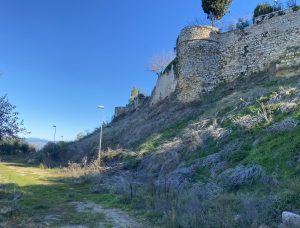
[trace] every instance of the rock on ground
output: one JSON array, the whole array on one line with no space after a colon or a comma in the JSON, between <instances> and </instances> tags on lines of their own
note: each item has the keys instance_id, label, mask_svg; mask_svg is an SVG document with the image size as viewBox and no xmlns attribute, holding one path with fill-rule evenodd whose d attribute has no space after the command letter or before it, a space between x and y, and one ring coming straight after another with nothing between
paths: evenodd
<instances>
[{"instance_id":1,"label":"rock on ground","mask_svg":"<svg viewBox=\"0 0 300 228\"><path fill-rule=\"evenodd\" d=\"M290 130L294 128L298 125L299 121L296 120L292 118L288 118L280 122L278 122L273 124L267 128L267 131L274 133L279 132L284 132Z\"/></svg>"},{"instance_id":2,"label":"rock on ground","mask_svg":"<svg viewBox=\"0 0 300 228\"><path fill-rule=\"evenodd\" d=\"M295 228L299 228L300 226L300 215L295 214L295 213L284 211L282 214L282 220L284 227Z\"/></svg>"}]
</instances>

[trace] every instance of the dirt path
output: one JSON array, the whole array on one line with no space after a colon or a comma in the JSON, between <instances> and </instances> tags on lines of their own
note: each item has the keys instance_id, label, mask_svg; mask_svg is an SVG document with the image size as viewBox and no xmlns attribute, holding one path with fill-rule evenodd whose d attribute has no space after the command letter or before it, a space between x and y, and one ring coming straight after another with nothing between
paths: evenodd
<instances>
[{"instance_id":1,"label":"dirt path","mask_svg":"<svg viewBox=\"0 0 300 228\"><path fill-rule=\"evenodd\" d=\"M101 222L99 223L99 227L106 227L110 225L117 228L128 228L126 227L134 228L145 227L135 219L126 213L118 209L114 209L104 208L101 206L92 202L84 203L86 202L71 202L73 203L69 203L75 207L77 212L82 213L90 212L93 213L100 213L104 214L107 220L105 222Z\"/></svg>"}]
</instances>

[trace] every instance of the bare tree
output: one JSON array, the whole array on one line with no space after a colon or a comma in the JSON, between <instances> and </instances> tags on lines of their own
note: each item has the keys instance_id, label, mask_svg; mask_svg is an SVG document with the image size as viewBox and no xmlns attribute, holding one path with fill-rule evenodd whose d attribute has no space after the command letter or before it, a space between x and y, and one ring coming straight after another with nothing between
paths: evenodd
<instances>
[{"instance_id":1,"label":"bare tree","mask_svg":"<svg viewBox=\"0 0 300 228\"><path fill-rule=\"evenodd\" d=\"M150 71L158 75L160 75L163 70L170 64L175 57L175 53L172 51L168 51L170 52L164 52L157 54L156 54L152 57L150 61L149 66Z\"/></svg>"},{"instance_id":2,"label":"bare tree","mask_svg":"<svg viewBox=\"0 0 300 228\"><path fill-rule=\"evenodd\" d=\"M190 26L210 26L211 24L211 22L209 18L203 14L198 17L195 17L192 21L187 24ZM228 27L225 21L221 20L218 20L214 22L214 27L219 28L220 31L225 31L227 28Z\"/></svg>"},{"instance_id":3,"label":"bare tree","mask_svg":"<svg viewBox=\"0 0 300 228\"><path fill-rule=\"evenodd\" d=\"M210 25L210 20L203 14L202 14L199 16L194 18L193 21L192 21L187 25L194 26L205 26Z\"/></svg>"}]
</instances>

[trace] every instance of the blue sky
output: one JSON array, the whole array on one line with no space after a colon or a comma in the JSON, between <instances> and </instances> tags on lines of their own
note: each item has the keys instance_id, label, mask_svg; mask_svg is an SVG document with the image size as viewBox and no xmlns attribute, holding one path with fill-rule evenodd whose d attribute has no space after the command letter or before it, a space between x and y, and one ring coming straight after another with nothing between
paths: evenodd
<instances>
[{"instance_id":1,"label":"blue sky","mask_svg":"<svg viewBox=\"0 0 300 228\"><path fill-rule=\"evenodd\" d=\"M101 104L105 106L104 119L110 121L115 106L126 105L132 87L135 86L142 89L146 94L150 95L157 77L148 71L149 59L156 53L172 50L175 46L176 39L181 29L198 18L203 18L200 0L89 0L0 0L0 70L2 74L0 78L0 95L7 94L10 101L17 106L20 116L24 120L25 126L31 133L28 137L36 137L52 139L53 132L52 125L57 124L57 136L63 136L67 140L72 140L80 132L93 129L99 125L100 119L100 114L96 107ZM250 16L255 6L262 1L254 0L234 0L229 14L224 19L224 25L240 16Z\"/></svg>"}]
</instances>

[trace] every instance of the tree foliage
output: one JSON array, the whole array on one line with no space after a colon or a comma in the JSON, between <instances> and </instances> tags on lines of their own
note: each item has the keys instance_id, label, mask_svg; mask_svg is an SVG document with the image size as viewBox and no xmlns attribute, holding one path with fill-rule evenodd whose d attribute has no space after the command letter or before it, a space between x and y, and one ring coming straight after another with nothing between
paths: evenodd
<instances>
[{"instance_id":1,"label":"tree foliage","mask_svg":"<svg viewBox=\"0 0 300 228\"><path fill-rule=\"evenodd\" d=\"M250 26L250 23L248 19L246 18L238 18L238 23L237 21L236 27L237 29L242 30L245 28Z\"/></svg>"},{"instance_id":2,"label":"tree foliage","mask_svg":"<svg viewBox=\"0 0 300 228\"><path fill-rule=\"evenodd\" d=\"M9 102L6 96L1 96L0 99L0 139L1 141L4 137L8 137L15 136L20 132L24 131L25 129L21 126L23 126L23 121L20 121L18 115L20 114L14 110L16 107Z\"/></svg>"},{"instance_id":3,"label":"tree foliage","mask_svg":"<svg viewBox=\"0 0 300 228\"><path fill-rule=\"evenodd\" d=\"M49 167L54 167L59 164L63 163L67 159L63 156L65 156L68 150L67 149L67 143L63 142L53 143L54 142L49 142L39 151L39 155L42 156L39 158L42 162L45 165Z\"/></svg>"},{"instance_id":4,"label":"tree foliage","mask_svg":"<svg viewBox=\"0 0 300 228\"><path fill-rule=\"evenodd\" d=\"M268 3L265 3L257 5L257 7L255 8L253 17L255 18L256 17L270 13L274 11L273 7L269 4Z\"/></svg>"},{"instance_id":5,"label":"tree foliage","mask_svg":"<svg viewBox=\"0 0 300 228\"><path fill-rule=\"evenodd\" d=\"M6 138L0 141L0 155L2 154L9 155L22 153L24 154L28 154L36 152L36 149L23 140L16 138Z\"/></svg>"},{"instance_id":6,"label":"tree foliage","mask_svg":"<svg viewBox=\"0 0 300 228\"><path fill-rule=\"evenodd\" d=\"M131 92L131 95L129 99L129 103L132 103L134 101L135 97L137 97L139 95L140 91L135 87L134 86Z\"/></svg>"},{"instance_id":7,"label":"tree foliage","mask_svg":"<svg viewBox=\"0 0 300 228\"><path fill-rule=\"evenodd\" d=\"M138 89L135 87L134 86L131 92L131 97L137 97L139 93Z\"/></svg>"},{"instance_id":8,"label":"tree foliage","mask_svg":"<svg viewBox=\"0 0 300 228\"><path fill-rule=\"evenodd\" d=\"M79 141L83 139L83 138L87 136L88 135L83 132L81 132L76 135L76 140Z\"/></svg>"},{"instance_id":9,"label":"tree foliage","mask_svg":"<svg viewBox=\"0 0 300 228\"><path fill-rule=\"evenodd\" d=\"M227 12L232 0L202 0L202 6L203 10L208 16L208 17L212 22L214 25L214 21L222 19L223 17Z\"/></svg>"}]
</instances>

